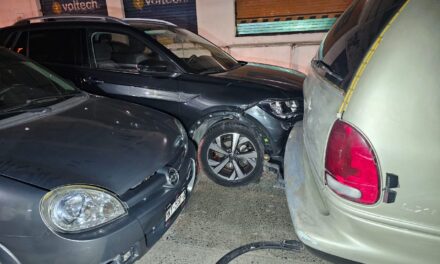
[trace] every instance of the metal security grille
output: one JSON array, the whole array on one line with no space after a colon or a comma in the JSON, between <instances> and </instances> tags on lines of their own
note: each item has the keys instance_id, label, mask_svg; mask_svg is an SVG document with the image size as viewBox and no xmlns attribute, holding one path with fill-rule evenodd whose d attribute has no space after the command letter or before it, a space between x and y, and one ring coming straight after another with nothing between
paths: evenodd
<instances>
[{"instance_id":1,"label":"metal security grille","mask_svg":"<svg viewBox=\"0 0 440 264\"><path fill-rule=\"evenodd\" d=\"M43 15L47 16L50 15L60 15L83 14L89 14L106 15L108 14L107 9L106 0L40 0L41 7Z\"/></svg>"},{"instance_id":2,"label":"metal security grille","mask_svg":"<svg viewBox=\"0 0 440 264\"><path fill-rule=\"evenodd\" d=\"M196 0L124 0L125 17L130 18L149 18L166 20L191 31L197 33Z\"/></svg>"},{"instance_id":3,"label":"metal security grille","mask_svg":"<svg viewBox=\"0 0 440 264\"><path fill-rule=\"evenodd\" d=\"M236 0L236 16L237 36L250 35L275 34L281 33L327 31L353 0Z\"/></svg>"}]
</instances>

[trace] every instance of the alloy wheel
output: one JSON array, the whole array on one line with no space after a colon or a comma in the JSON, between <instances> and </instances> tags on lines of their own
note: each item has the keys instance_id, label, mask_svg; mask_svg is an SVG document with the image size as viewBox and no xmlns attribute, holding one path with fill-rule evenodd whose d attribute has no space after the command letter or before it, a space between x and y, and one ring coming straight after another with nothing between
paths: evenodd
<instances>
[{"instance_id":1,"label":"alloy wheel","mask_svg":"<svg viewBox=\"0 0 440 264\"><path fill-rule=\"evenodd\" d=\"M229 181L239 180L247 177L253 172L256 166L258 154L254 145L249 138L239 133L227 133L216 137L214 141L209 144L208 151L208 163L213 172L218 176Z\"/></svg>"}]
</instances>

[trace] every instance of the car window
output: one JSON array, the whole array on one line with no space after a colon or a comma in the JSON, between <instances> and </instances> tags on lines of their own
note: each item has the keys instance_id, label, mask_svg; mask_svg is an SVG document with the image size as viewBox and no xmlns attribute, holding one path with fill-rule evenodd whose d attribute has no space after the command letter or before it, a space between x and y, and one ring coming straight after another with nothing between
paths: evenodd
<instances>
[{"instance_id":1,"label":"car window","mask_svg":"<svg viewBox=\"0 0 440 264\"><path fill-rule=\"evenodd\" d=\"M128 34L111 32L94 32L91 36L91 41L93 48L94 61L97 68L106 69L130 71L138 71L141 65L147 65L151 63L163 61L160 55L149 48L140 40Z\"/></svg>"},{"instance_id":2,"label":"car window","mask_svg":"<svg viewBox=\"0 0 440 264\"><path fill-rule=\"evenodd\" d=\"M24 32L20 34L20 36L17 41L15 45L14 51L19 54L26 56L27 56L28 42L28 33L26 32Z\"/></svg>"},{"instance_id":3,"label":"car window","mask_svg":"<svg viewBox=\"0 0 440 264\"><path fill-rule=\"evenodd\" d=\"M21 107L29 107L31 101L42 98L47 98L77 94L80 92L77 89L45 69L29 61L11 60L0 60L0 112L12 109L14 110ZM32 105L36 107L40 105Z\"/></svg>"},{"instance_id":4,"label":"car window","mask_svg":"<svg viewBox=\"0 0 440 264\"><path fill-rule=\"evenodd\" d=\"M221 49L200 36L182 28L166 26L155 25L133 24L138 28L153 38L181 59L192 72L199 73L222 72L232 69L241 65L236 60L227 53Z\"/></svg>"},{"instance_id":5,"label":"car window","mask_svg":"<svg viewBox=\"0 0 440 264\"><path fill-rule=\"evenodd\" d=\"M7 48L11 48L12 45L16 38L17 34L17 32L2 31L4 32L0 32L0 45L2 45Z\"/></svg>"},{"instance_id":6,"label":"car window","mask_svg":"<svg viewBox=\"0 0 440 264\"><path fill-rule=\"evenodd\" d=\"M406 1L404 0L385 0L377 1L355 0L342 16L338 20L333 27L328 33L321 45L320 55L320 59L331 68L331 71L341 77L342 82L337 81L329 75L324 76L331 81L340 86L343 90L347 89L354 75L370 47L390 20Z\"/></svg>"},{"instance_id":7,"label":"car window","mask_svg":"<svg viewBox=\"0 0 440 264\"><path fill-rule=\"evenodd\" d=\"M41 63L52 63L68 65L84 65L85 59L84 53L82 47L82 29L51 29L49 30L29 31L29 43L28 56L32 59ZM17 45L15 50L21 47Z\"/></svg>"}]
</instances>

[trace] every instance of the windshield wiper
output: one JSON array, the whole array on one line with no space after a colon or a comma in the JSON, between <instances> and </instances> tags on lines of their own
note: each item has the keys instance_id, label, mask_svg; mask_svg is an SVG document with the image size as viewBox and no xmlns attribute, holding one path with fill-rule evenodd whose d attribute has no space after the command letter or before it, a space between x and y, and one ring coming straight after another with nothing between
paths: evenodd
<instances>
[{"instance_id":1,"label":"windshield wiper","mask_svg":"<svg viewBox=\"0 0 440 264\"><path fill-rule=\"evenodd\" d=\"M209 69L205 70L198 73L202 75L207 74L211 74L224 72L224 70L214 69Z\"/></svg>"},{"instance_id":2,"label":"windshield wiper","mask_svg":"<svg viewBox=\"0 0 440 264\"><path fill-rule=\"evenodd\" d=\"M329 75L335 79L340 83L344 80L343 79L341 76L334 72L330 65L326 64L323 60L312 60L312 65L313 65L318 68L323 70Z\"/></svg>"},{"instance_id":3,"label":"windshield wiper","mask_svg":"<svg viewBox=\"0 0 440 264\"><path fill-rule=\"evenodd\" d=\"M51 108L47 107L49 106L43 107L33 107L43 104L51 102L58 101L63 99L67 99L78 95L82 93L69 93L71 94L58 95L38 98L30 99L26 100L26 103L24 104L9 108L0 111L1 116L2 115L7 114L12 114L26 112L39 112L46 111Z\"/></svg>"},{"instance_id":4,"label":"windshield wiper","mask_svg":"<svg viewBox=\"0 0 440 264\"><path fill-rule=\"evenodd\" d=\"M0 116L8 115L12 115L24 113L43 113L50 112L52 109L49 107L40 107L38 108L22 109L8 110L8 109L0 111Z\"/></svg>"}]
</instances>

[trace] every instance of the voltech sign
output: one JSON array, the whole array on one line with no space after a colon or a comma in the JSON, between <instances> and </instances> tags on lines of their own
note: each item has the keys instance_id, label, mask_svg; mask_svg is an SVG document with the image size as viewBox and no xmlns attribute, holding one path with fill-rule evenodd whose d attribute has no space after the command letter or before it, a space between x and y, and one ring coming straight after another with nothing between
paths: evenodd
<instances>
[{"instance_id":1,"label":"voltech sign","mask_svg":"<svg viewBox=\"0 0 440 264\"><path fill-rule=\"evenodd\" d=\"M197 33L196 0L124 0L125 16L129 18L137 17L138 18L150 18L166 20Z\"/></svg>"},{"instance_id":2,"label":"voltech sign","mask_svg":"<svg viewBox=\"0 0 440 264\"><path fill-rule=\"evenodd\" d=\"M154 5L170 5L177 4L188 3L191 1L187 0L133 0L133 5L137 5L135 7L139 9L142 9L146 4L147 6Z\"/></svg>"},{"instance_id":3,"label":"voltech sign","mask_svg":"<svg viewBox=\"0 0 440 264\"><path fill-rule=\"evenodd\" d=\"M107 9L106 0L40 0L42 9L43 15L58 15L81 14L90 14L107 15Z\"/></svg>"}]
</instances>

